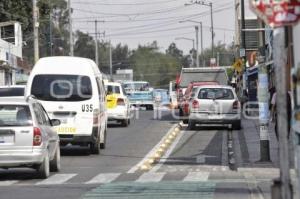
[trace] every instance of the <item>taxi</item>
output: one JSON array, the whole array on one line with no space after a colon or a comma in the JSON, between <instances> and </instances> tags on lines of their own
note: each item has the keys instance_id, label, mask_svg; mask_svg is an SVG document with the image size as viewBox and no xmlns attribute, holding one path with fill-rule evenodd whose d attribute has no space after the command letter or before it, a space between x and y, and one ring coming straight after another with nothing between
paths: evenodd
<instances>
[{"instance_id":1,"label":"taxi","mask_svg":"<svg viewBox=\"0 0 300 199\"><path fill-rule=\"evenodd\" d=\"M106 93L107 93L106 99L106 103L108 119L110 121L115 121L120 122L122 126L127 127L130 123L130 112L131 114L130 104L125 91L122 86L121 83L113 82L105 82Z\"/></svg>"}]
</instances>

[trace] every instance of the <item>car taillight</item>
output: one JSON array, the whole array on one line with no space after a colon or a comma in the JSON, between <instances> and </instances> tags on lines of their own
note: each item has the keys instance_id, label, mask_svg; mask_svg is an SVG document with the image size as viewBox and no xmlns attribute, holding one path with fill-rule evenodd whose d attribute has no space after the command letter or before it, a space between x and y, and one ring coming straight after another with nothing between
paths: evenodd
<instances>
[{"instance_id":1,"label":"car taillight","mask_svg":"<svg viewBox=\"0 0 300 199\"><path fill-rule=\"evenodd\" d=\"M197 100L193 100L192 104L192 108L196 109L199 108L199 102Z\"/></svg>"},{"instance_id":2,"label":"car taillight","mask_svg":"<svg viewBox=\"0 0 300 199\"><path fill-rule=\"evenodd\" d=\"M126 105L125 104L125 103L124 99L120 98L118 98L117 101L117 105L122 106Z\"/></svg>"},{"instance_id":3,"label":"car taillight","mask_svg":"<svg viewBox=\"0 0 300 199\"><path fill-rule=\"evenodd\" d=\"M234 101L233 105L233 109L239 109L240 108L240 104L239 101L235 100L237 101Z\"/></svg>"},{"instance_id":4,"label":"car taillight","mask_svg":"<svg viewBox=\"0 0 300 199\"><path fill-rule=\"evenodd\" d=\"M40 146L42 142L42 137L40 128L36 127L34 127L33 132L33 146Z\"/></svg>"}]
</instances>

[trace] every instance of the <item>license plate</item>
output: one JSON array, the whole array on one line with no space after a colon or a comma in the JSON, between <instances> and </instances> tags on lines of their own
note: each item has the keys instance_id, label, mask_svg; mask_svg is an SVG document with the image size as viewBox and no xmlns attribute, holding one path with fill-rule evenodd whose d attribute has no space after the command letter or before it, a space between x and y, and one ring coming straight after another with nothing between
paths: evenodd
<instances>
[{"instance_id":1,"label":"license plate","mask_svg":"<svg viewBox=\"0 0 300 199\"><path fill-rule=\"evenodd\" d=\"M12 134L5 134L3 135L4 134L0 135L0 144L14 143L14 135Z\"/></svg>"}]
</instances>

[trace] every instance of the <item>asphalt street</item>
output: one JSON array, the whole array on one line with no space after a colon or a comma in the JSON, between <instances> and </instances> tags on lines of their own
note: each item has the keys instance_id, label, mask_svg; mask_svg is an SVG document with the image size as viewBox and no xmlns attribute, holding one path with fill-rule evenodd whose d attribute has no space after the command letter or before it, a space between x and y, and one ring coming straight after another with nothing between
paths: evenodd
<instances>
[{"instance_id":1,"label":"asphalt street","mask_svg":"<svg viewBox=\"0 0 300 199\"><path fill-rule=\"evenodd\" d=\"M219 199L224 198L240 199L247 198L260 198L261 194L255 188L256 179L254 173L259 175L259 171L249 170L241 172L229 170L228 129L223 127L198 127L195 131L190 131L184 126L177 138L162 158L148 171L143 171L137 166L162 139L170 129L180 121L173 119L171 111L163 111L160 118L152 111L141 111L132 120L129 127L121 127L116 123L109 123L106 149L102 150L100 155L89 155L86 149L73 146L68 146L61 149L62 155L62 170L58 173L54 173L46 180L37 179L33 170L27 169L20 169L0 170L0 199L54 199L99 198L103 199L110 198L211 198ZM260 178L259 183L270 183L270 178Z\"/></svg>"}]
</instances>

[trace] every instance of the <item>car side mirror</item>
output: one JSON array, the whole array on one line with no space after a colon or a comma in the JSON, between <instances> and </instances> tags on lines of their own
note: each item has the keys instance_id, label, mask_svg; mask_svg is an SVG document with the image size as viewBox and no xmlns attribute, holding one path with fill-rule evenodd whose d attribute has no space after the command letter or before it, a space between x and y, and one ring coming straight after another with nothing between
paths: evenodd
<instances>
[{"instance_id":1,"label":"car side mirror","mask_svg":"<svg viewBox=\"0 0 300 199\"><path fill-rule=\"evenodd\" d=\"M50 122L51 120L51 125L54 126L59 126L61 123L62 122L58 119L51 119Z\"/></svg>"}]
</instances>

